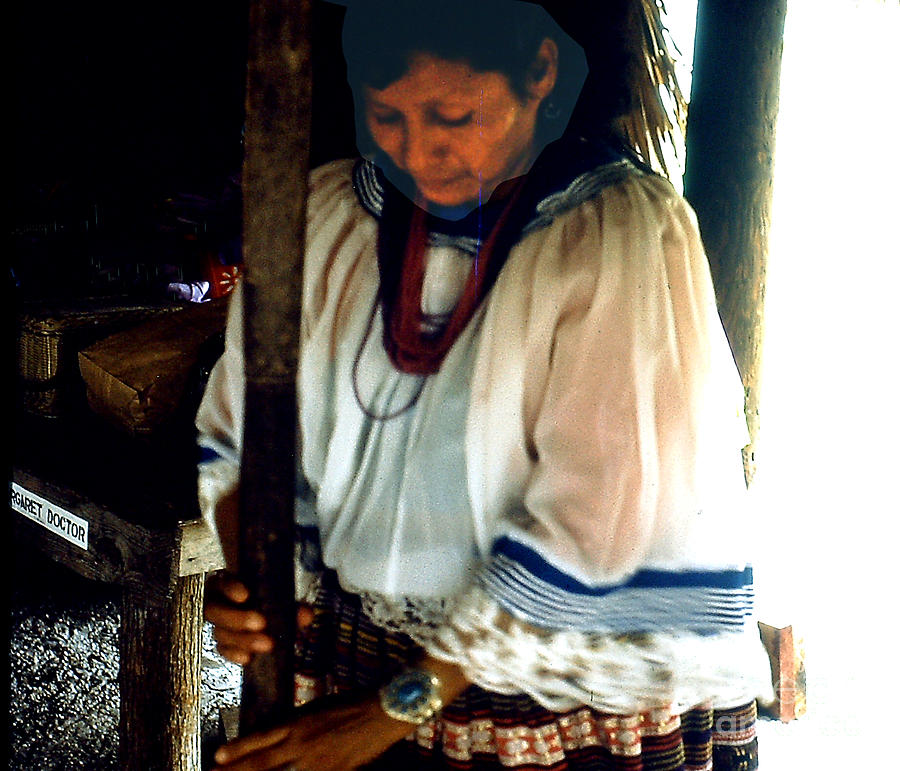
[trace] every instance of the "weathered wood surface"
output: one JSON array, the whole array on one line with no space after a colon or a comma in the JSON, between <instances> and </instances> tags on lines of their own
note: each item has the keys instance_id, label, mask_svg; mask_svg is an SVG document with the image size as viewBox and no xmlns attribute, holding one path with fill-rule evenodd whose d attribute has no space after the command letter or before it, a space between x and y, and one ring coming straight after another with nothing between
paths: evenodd
<instances>
[{"instance_id":1,"label":"weathered wood surface","mask_svg":"<svg viewBox=\"0 0 900 771\"><path fill-rule=\"evenodd\" d=\"M13 480L24 489L36 494L88 522L88 549L75 545L13 511L15 546L34 546L59 563L91 579L122 586L122 611L120 625L120 767L125 771L200 771L200 708L204 570L220 567L209 547L209 532L196 521L155 531L128 522L69 489L14 469Z\"/></svg>"},{"instance_id":2,"label":"weathered wood surface","mask_svg":"<svg viewBox=\"0 0 900 771\"><path fill-rule=\"evenodd\" d=\"M196 517L196 484L185 487L163 474L153 486L145 476L156 471L137 465L153 455L148 447L141 448L132 437L125 445L104 443L109 436L93 421L71 425L28 421L33 430L16 445L11 480L21 488L88 522L87 549L72 543L17 512L11 512L15 547L35 548L88 579L120 585L123 598L120 628L120 767L126 771L174 770L200 771L200 715L203 582L206 572L222 567L221 551L207 526ZM188 461L170 452L168 458L159 460L160 468Z\"/></svg>"},{"instance_id":3,"label":"weathered wood surface","mask_svg":"<svg viewBox=\"0 0 900 771\"><path fill-rule=\"evenodd\" d=\"M769 657L775 698L773 702L760 705L762 713L783 722L789 722L803 716L807 710L807 697L804 643L792 626L776 627L760 622L759 627L761 638Z\"/></svg>"},{"instance_id":4,"label":"weathered wood surface","mask_svg":"<svg viewBox=\"0 0 900 771\"><path fill-rule=\"evenodd\" d=\"M108 509L95 503L79 492L21 469L13 468L12 479L27 490L55 503L63 509L89 522L88 548L84 549L67 541L16 512L11 514L20 538L31 542L53 559L89 579L116 584L151 602L164 602L173 594L179 561L179 538L177 529L151 530L124 520Z\"/></svg>"},{"instance_id":5,"label":"weathered wood surface","mask_svg":"<svg viewBox=\"0 0 900 771\"><path fill-rule=\"evenodd\" d=\"M179 523L178 546L179 561L178 568L178 576L186 576L216 571L225 567L225 562L222 550L216 535L205 521L199 519Z\"/></svg>"},{"instance_id":6,"label":"weathered wood surface","mask_svg":"<svg viewBox=\"0 0 900 771\"><path fill-rule=\"evenodd\" d=\"M258 655L244 670L240 732L247 733L283 720L293 707L293 648L295 635L293 573L293 511L298 469L295 383L299 343L302 268L309 162L311 83L310 21L312 0L253 0L250 10L243 179L244 233L244 332L246 387L240 500L241 532L238 569L267 620L267 629L276 642L272 654Z\"/></svg>"},{"instance_id":7,"label":"weathered wood surface","mask_svg":"<svg viewBox=\"0 0 900 771\"><path fill-rule=\"evenodd\" d=\"M745 453L745 471L749 482L756 464L754 443L758 435L766 268L769 246L777 113L786 0L699 0L692 83L686 142L685 195L695 208L710 261L719 308L745 387L745 407L752 441Z\"/></svg>"},{"instance_id":8,"label":"weathered wood surface","mask_svg":"<svg viewBox=\"0 0 900 771\"><path fill-rule=\"evenodd\" d=\"M172 596L164 602L152 602L128 589L123 594L120 640L120 768L124 771L200 771L201 708L202 613L204 578L201 574L178 579Z\"/></svg>"}]
</instances>

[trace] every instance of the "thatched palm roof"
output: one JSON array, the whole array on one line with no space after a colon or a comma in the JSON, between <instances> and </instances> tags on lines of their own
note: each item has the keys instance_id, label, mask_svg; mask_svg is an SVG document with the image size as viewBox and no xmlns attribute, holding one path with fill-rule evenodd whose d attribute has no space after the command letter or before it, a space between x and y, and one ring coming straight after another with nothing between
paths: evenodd
<instances>
[{"instance_id":1,"label":"thatched palm roof","mask_svg":"<svg viewBox=\"0 0 900 771\"><path fill-rule=\"evenodd\" d=\"M632 144L647 162L664 172L669 172L663 149L667 143L680 147L683 141L687 118L687 101L678 82L674 58L670 50L663 18L665 10L662 0L633 0L626 29L630 39L629 44L638 54L635 69L631 76L634 99L632 110L621 119L621 127Z\"/></svg>"}]
</instances>

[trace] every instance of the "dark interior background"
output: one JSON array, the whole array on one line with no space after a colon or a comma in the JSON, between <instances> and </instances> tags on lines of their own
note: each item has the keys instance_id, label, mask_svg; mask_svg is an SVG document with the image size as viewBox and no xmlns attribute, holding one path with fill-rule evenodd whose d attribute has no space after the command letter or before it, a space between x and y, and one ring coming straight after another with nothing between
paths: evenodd
<instances>
[{"instance_id":1,"label":"dark interior background","mask_svg":"<svg viewBox=\"0 0 900 771\"><path fill-rule=\"evenodd\" d=\"M14 284L31 297L77 290L88 251L109 261L126 252L146 260L171 248L172 229L239 230L240 213L237 183L241 160L248 4L229 0L157 0L148 3L94 0L78 3L51 0L39 3L17 3L12 15L12 110ZM314 111L312 165L355 153L352 108L339 41L343 8L317 1L314 8ZM169 239L168 246L160 246L161 232ZM192 211L172 211L180 205Z\"/></svg>"},{"instance_id":2,"label":"dark interior background","mask_svg":"<svg viewBox=\"0 0 900 771\"><path fill-rule=\"evenodd\" d=\"M247 26L247 3L216 0L161 0L133 3L90 0L79 4L54 0L41 3L15 5L14 122L16 172L20 185L74 179L85 185L123 185L126 193L148 185L205 180L239 167ZM340 46L341 6L316 1L314 11L316 105L324 109L316 112L313 152L318 163L354 149L351 107Z\"/></svg>"},{"instance_id":3,"label":"dark interior background","mask_svg":"<svg viewBox=\"0 0 900 771\"><path fill-rule=\"evenodd\" d=\"M242 3L161 0L150 3L94 2L17 4L16 123L19 179L26 184L73 182L86 187L124 186L125 195L153 184L201 180L239 164L243 92L243 57L246 33L245 10Z\"/></svg>"}]
</instances>

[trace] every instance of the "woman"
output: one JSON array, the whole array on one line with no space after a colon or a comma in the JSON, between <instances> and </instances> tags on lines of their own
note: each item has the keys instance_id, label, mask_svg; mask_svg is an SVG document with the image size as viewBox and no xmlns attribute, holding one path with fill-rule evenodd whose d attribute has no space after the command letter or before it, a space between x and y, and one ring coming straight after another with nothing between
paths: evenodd
<instances>
[{"instance_id":1,"label":"woman","mask_svg":"<svg viewBox=\"0 0 900 771\"><path fill-rule=\"evenodd\" d=\"M527 2L444 3L352 3L345 22L344 43L365 160L329 163L311 177L299 392L305 486L298 494L298 702L313 702L294 723L226 745L215 755L220 769L352 769L374 761L386 768L756 768L753 699L765 688L767 669L752 619L752 580L740 536L742 390L716 311L709 274L692 213L667 182L636 162L615 128L628 103L629 52L624 43L631 3L592 5L588 78L580 52L542 9ZM241 306L236 298L229 319L226 353L215 368L198 417L205 457L200 470L200 500L233 568L234 506L242 415ZM272 644L241 583L224 577L207 605L222 654L240 663Z\"/></svg>"}]
</instances>

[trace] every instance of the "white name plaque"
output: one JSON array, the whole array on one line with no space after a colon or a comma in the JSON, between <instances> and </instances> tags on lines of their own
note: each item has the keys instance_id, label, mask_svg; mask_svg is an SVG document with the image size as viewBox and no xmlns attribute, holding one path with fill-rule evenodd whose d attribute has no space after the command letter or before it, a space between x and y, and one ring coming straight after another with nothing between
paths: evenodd
<instances>
[{"instance_id":1,"label":"white name plaque","mask_svg":"<svg viewBox=\"0 0 900 771\"><path fill-rule=\"evenodd\" d=\"M11 507L21 514L68 541L84 549L88 549L88 522L53 503L13 482L11 486Z\"/></svg>"}]
</instances>

